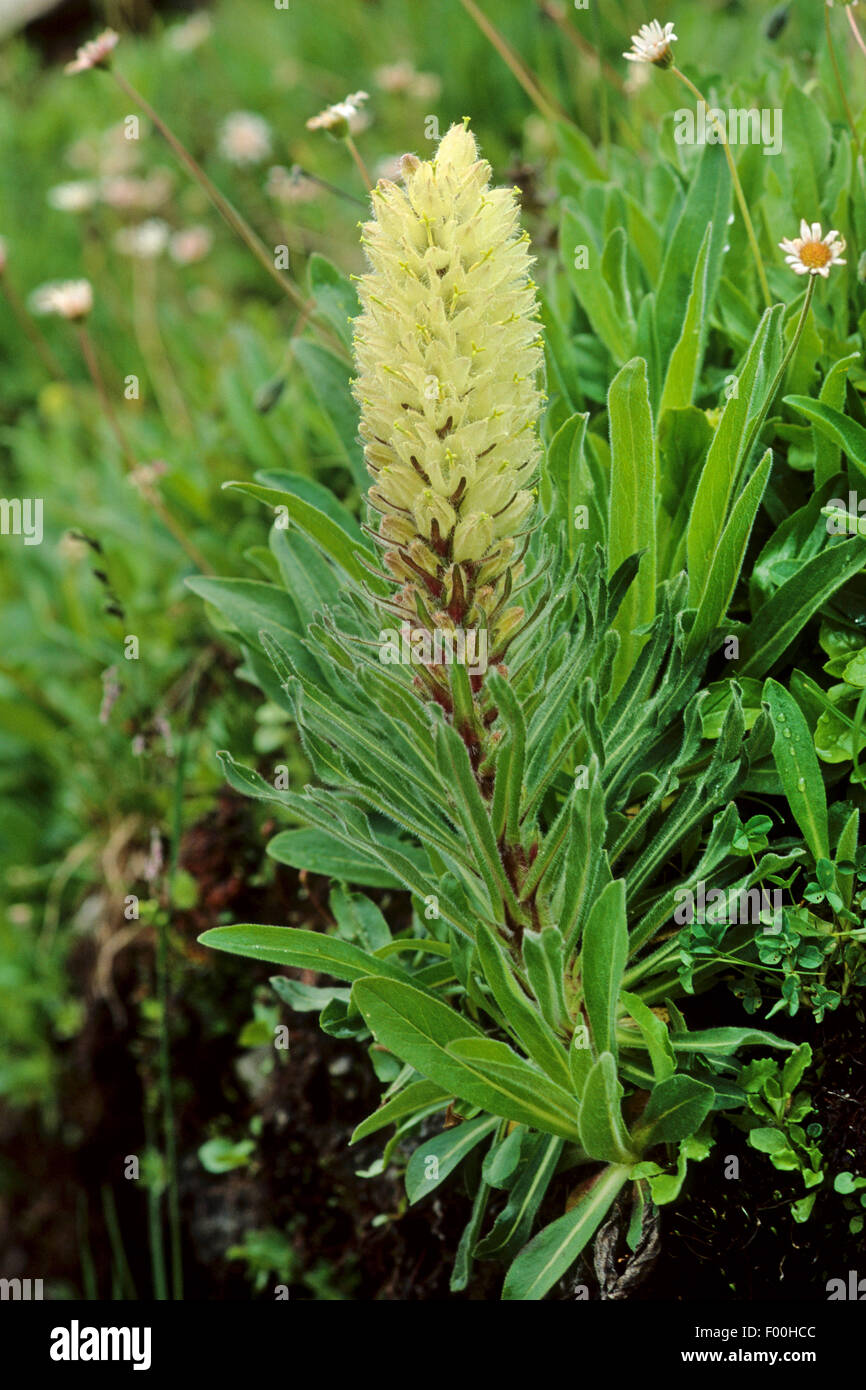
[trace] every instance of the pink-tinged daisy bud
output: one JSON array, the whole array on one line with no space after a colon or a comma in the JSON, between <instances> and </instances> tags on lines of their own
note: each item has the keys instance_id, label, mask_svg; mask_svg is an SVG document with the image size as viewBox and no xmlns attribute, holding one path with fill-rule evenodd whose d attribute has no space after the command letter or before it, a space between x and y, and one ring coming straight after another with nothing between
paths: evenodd
<instances>
[{"instance_id":1,"label":"pink-tinged daisy bud","mask_svg":"<svg viewBox=\"0 0 866 1390\"><path fill-rule=\"evenodd\" d=\"M0 275L4 274L7 264L8 257L7 252L7 244L5 239L0 236Z\"/></svg>"},{"instance_id":2,"label":"pink-tinged daisy bud","mask_svg":"<svg viewBox=\"0 0 866 1390\"><path fill-rule=\"evenodd\" d=\"M411 558L411 543L403 538L407 518L436 567L418 561L414 582L406 583L405 567L383 560L402 587L396 599L415 628L424 612L434 625L462 626L472 613L484 628L495 613L498 633L514 635L523 611L503 607L521 572L518 544L529 523L534 500L529 490L539 453L536 426L543 398L538 381L543 358L527 235L521 232L515 190L490 187L490 168L464 124L451 127L430 162L406 155L400 164L403 186L383 179L373 192L374 220L364 225L363 240L370 268L357 284L363 312L355 322L356 397L361 407L360 432L371 477L370 503L379 514L379 535L392 553L395 541L403 562Z\"/></svg>"},{"instance_id":3,"label":"pink-tinged daisy bud","mask_svg":"<svg viewBox=\"0 0 866 1390\"><path fill-rule=\"evenodd\" d=\"M78 49L75 59L65 66L65 73L71 75L86 71L99 66L107 66L111 55L119 40L119 35L110 28L105 30L94 39L87 42Z\"/></svg>"},{"instance_id":4,"label":"pink-tinged daisy bud","mask_svg":"<svg viewBox=\"0 0 866 1390\"><path fill-rule=\"evenodd\" d=\"M786 254L786 262L797 275L819 275L828 279L832 266L847 264L842 255L846 248L846 243L836 230L831 230L823 237L820 223L809 224L802 219L799 238L784 239L778 244Z\"/></svg>"}]
</instances>

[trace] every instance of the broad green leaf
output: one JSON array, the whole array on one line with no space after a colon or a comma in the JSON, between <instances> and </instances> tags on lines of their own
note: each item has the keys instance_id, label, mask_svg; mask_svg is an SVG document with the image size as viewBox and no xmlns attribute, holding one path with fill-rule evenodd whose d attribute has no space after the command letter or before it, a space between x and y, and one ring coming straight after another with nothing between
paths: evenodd
<instances>
[{"instance_id":1,"label":"broad green leaf","mask_svg":"<svg viewBox=\"0 0 866 1390\"><path fill-rule=\"evenodd\" d=\"M594 1047L597 1054L609 1052L616 1056L616 1024L619 990L628 955L628 933L625 906L625 884L623 880L613 880L604 888L591 909L584 929L581 956L581 975L587 1014Z\"/></svg>"},{"instance_id":2,"label":"broad green leaf","mask_svg":"<svg viewBox=\"0 0 866 1390\"><path fill-rule=\"evenodd\" d=\"M448 1053L472 1069L489 1084L496 1086L509 1104L520 1104L523 1108L523 1122L544 1132L575 1140L578 1133L577 1125L578 1109L571 1093L525 1061L507 1045L494 1039L473 1037L456 1040L448 1045ZM495 1102L488 1103L487 1108L508 1118L518 1118L508 1115L500 1099L498 1111Z\"/></svg>"},{"instance_id":3,"label":"broad green leaf","mask_svg":"<svg viewBox=\"0 0 866 1390\"><path fill-rule=\"evenodd\" d=\"M529 985L537 1001L543 1016L553 1028L567 1027L569 1023L569 1014L564 989L566 963L563 938L559 928L550 925L539 932L525 929L522 940L522 952Z\"/></svg>"},{"instance_id":4,"label":"broad green leaf","mask_svg":"<svg viewBox=\"0 0 866 1390\"><path fill-rule=\"evenodd\" d=\"M283 976L274 976L268 981L276 994L295 1012L320 1012L335 1000L345 1004L349 1003L350 991L334 987L319 987L305 984L300 981Z\"/></svg>"},{"instance_id":5,"label":"broad green leaf","mask_svg":"<svg viewBox=\"0 0 866 1390\"><path fill-rule=\"evenodd\" d=\"M674 1073L676 1065L670 1038L666 1024L638 996L622 990L621 995L622 1001L637 1025L644 1045L649 1053L656 1081L661 1081ZM620 1029L619 1036L622 1045L638 1045L638 1039L635 1035L634 1043L626 1042L626 1034L628 1030Z\"/></svg>"},{"instance_id":6,"label":"broad green leaf","mask_svg":"<svg viewBox=\"0 0 866 1390\"><path fill-rule=\"evenodd\" d=\"M328 487L302 474L286 469L264 469L257 471L254 478L255 482L268 489L287 492L325 515L341 530L358 543L360 547L369 549L360 526L355 517Z\"/></svg>"},{"instance_id":7,"label":"broad green leaf","mask_svg":"<svg viewBox=\"0 0 866 1390\"><path fill-rule=\"evenodd\" d=\"M784 653L811 617L844 584L866 566L866 548L858 536L845 541L831 544L804 564L791 578L781 585L757 613L741 641L738 670L741 675L764 675Z\"/></svg>"},{"instance_id":8,"label":"broad green leaf","mask_svg":"<svg viewBox=\"0 0 866 1390\"><path fill-rule=\"evenodd\" d=\"M351 351L352 341L352 327L351 320L359 314L360 306L356 291L350 280L346 278L334 264L318 252L313 252L309 261L310 287L316 302L316 309L333 329L346 349Z\"/></svg>"},{"instance_id":9,"label":"broad green leaf","mask_svg":"<svg viewBox=\"0 0 866 1390\"><path fill-rule=\"evenodd\" d=\"M368 584L372 590L384 592L384 582L376 579L361 563L360 556L370 562L373 557L365 545L351 539L344 530L323 512L293 493L266 487L256 483L229 482L223 486L253 497L273 509L283 507L288 518L297 524L301 531L346 573L354 582Z\"/></svg>"},{"instance_id":10,"label":"broad green leaf","mask_svg":"<svg viewBox=\"0 0 866 1390\"><path fill-rule=\"evenodd\" d=\"M824 783L809 727L799 705L785 688L773 680L767 680L764 689L764 698L769 709L775 734L773 757L792 812L815 859L830 859L827 803Z\"/></svg>"},{"instance_id":11,"label":"broad green leaf","mask_svg":"<svg viewBox=\"0 0 866 1390\"><path fill-rule=\"evenodd\" d=\"M542 1230L520 1253L508 1271L503 1290L503 1301L536 1301L542 1299L551 1287L572 1266L597 1230L628 1178L630 1165L610 1165L600 1173L589 1190L571 1210Z\"/></svg>"},{"instance_id":12,"label":"broad green leaf","mask_svg":"<svg viewBox=\"0 0 866 1390\"><path fill-rule=\"evenodd\" d=\"M409 1203L414 1204L431 1193L458 1165L499 1123L495 1116L483 1115L462 1123L422 1142L410 1157L405 1174L405 1183Z\"/></svg>"},{"instance_id":13,"label":"broad green leaf","mask_svg":"<svg viewBox=\"0 0 866 1390\"><path fill-rule=\"evenodd\" d=\"M390 961L382 960L337 937L303 929L265 925L239 924L208 929L198 939L202 944L229 953L284 966L321 972L350 983L368 976L386 976L393 980L409 981L404 970Z\"/></svg>"},{"instance_id":14,"label":"broad green leaf","mask_svg":"<svg viewBox=\"0 0 866 1390\"><path fill-rule=\"evenodd\" d=\"M818 489L839 471L841 460L841 446L813 421L813 434L815 450L815 484ZM850 368L860 362L860 353L856 352L839 360L828 370L821 387L819 399L820 403L834 409L841 410L845 400L847 375Z\"/></svg>"},{"instance_id":15,"label":"broad green leaf","mask_svg":"<svg viewBox=\"0 0 866 1390\"><path fill-rule=\"evenodd\" d=\"M708 224L697 261L680 337L670 357L667 374L658 413L662 415L667 409L682 409L692 404L700 374L708 317L708 266L712 224Z\"/></svg>"},{"instance_id":16,"label":"broad green leaf","mask_svg":"<svg viewBox=\"0 0 866 1390\"><path fill-rule=\"evenodd\" d=\"M561 1103L558 1089L504 1045L490 1042L474 1025L443 1003L392 979L358 979L352 997L377 1040L419 1073L455 1095L500 1116L573 1139L577 1137L577 1107L564 1090ZM482 1047L483 1062L473 1056L460 1057L450 1045L471 1042ZM557 1097L553 1106L548 1099L552 1093ZM490 1058L490 1047L495 1051L495 1061ZM503 1069L506 1073L505 1081L499 1079Z\"/></svg>"},{"instance_id":17,"label":"broad green leaf","mask_svg":"<svg viewBox=\"0 0 866 1390\"><path fill-rule=\"evenodd\" d=\"M631 351L631 336L626 329L614 294L600 270L601 248L597 231L589 217L572 200L566 200L563 205L560 227L560 245L566 274L576 297L587 317L594 333L607 348L616 363L624 361ZM582 264L587 257L589 264Z\"/></svg>"},{"instance_id":18,"label":"broad green leaf","mask_svg":"<svg viewBox=\"0 0 866 1390\"><path fill-rule=\"evenodd\" d=\"M437 1109L444 1108L450 1099L448 1093L425 1078L410 1083L383 1103L356 1127L349 1141L351 1145L391 1124L396 1124L409 1116L433 1107Z\"/></svg>"},{"instance_id":19,"label":"broad green leaf","mask_svg":"<svg viewBox=\"0 0 866 1390\"><path fill-rule=\"evenodd\" d=\"M745 363L737 378L736 391L727 400L722 417L713 436L696 491L688 526L687 552L690 587L689 603L696 608L699 597L704 591L708 574L727 520L730 500L736 489L745 460L744 455L755 422L762 419L769 404L768 397L777 360L781 352L781 323L785 308L780 305L765 312L750 346Z\"/></svg>"},{"instance_id":20,"label":"broad green leaf","mask_svg":"<svg viewBox=\"0 0 866 1390\"><path fill-rule=\"evenodd\" d=\"M688 305L694 272L708 228L710 232L706 275L705 304L709 313L714 302L728 236L727 220L731 201L731 179L723 151L717 146L707 144L703 150L676 224L667 237L667 251L656 289L656 321L660 362L667 362L682 331L684 306Z\"/></svg>"},{"instance_id":21,"label":"broad green leaf","mask_svg":"<svg viewBox=\"0 0 866 1390\"><path fill-rule=\"evenodd\" d=\"M187 587L218 610L251 646L263 650L259 634L263 630L278 634L294 651L298 650L300 637L304 630L296 605L284 589L255 580L192 576L186 580Z\"/></svg>"},{"instance_id":22,"label":"broad green leaf","mask_svg":"<svg viewBox=\"0 0 866 1390\"><path fill-rule=\"evenodd\" d=\"M399 880L379 863L365 856L361 849L353 850L324 831L313 828L284 831L275 836L266 847L270 857L293 868L323 875L333 879L367 887L385 887L398 888L402 886Z\"/></svg>"},{"instance_id":23,"label":"broad green leaf","mask_svg":"<svg viewBox=\"0 0 866 1390\"><path fill-rule=\"evenodd\" d=\"M603 1052L589 1071L583 1090L580 1108L579 1126L581 1145L589 1157L605 1162L629 1162L635 1159L621 1116L621 1098L622 1090L617 1077L616 1062L611 1052Z\"/></svg>"},{"instance_id":24,"label":"broad green leaf","mask_svg":"<svg viewBox=\"0 0 866 1390\"><path fill-rule=\"evenodd\" d=\"M751 533L764 493L772 466L772 451L768 449L757 468L735 503L719 540L704 582L704 587L698 598L698 610L689 638L689 649L694 652L699 651L726 614L739 577Z\"/></svg>"},{"instance_id":25,"label":"broad green leaf","mask_svg":"<svg viewBox=\"0 0 866 1390\"><path fill-rule=\"evenodd\" d=\"M358 442L358 407L352 396L350 387L351 369L347 362L319 343L305 337L298 337L293 342L292 353L308 378L314 394L331 425L350 469L354 481L361 491L365 491L369 483L361 448Z\"/></svg>"},{"instance_id":26,"label":"broad green leaf","mask_svg":"<svg viewBox=\"0 0 866 1390\"><path fill-rule=\"evenodd\" d=\"M693 1053L709 1057L731 1057L742 1047L759 1046L790 1050L796 1045L767 1031L738 1026L722 1026L693 1032L672 1032L670 1041L675 1052Z\"/></svg>"},{"instance_id":27,"label":"broad green leaf","mask_svg":"<svg viewBox=\"0 0 866 1390\"><path fill-rule=\"evenodd\" d=\"M621 688L647 638L634 631L652 622L655 613L656 547L655 515L657 464L652 414L650 406L646 362L636 357L626 364L613 380L608 397L611 451L611 468L608 531L609 536L608 575L613 575L623 561L642 551L637 578L626 594L613 625L621 640L615 664L614 689Z\"/></svg>"},{"instance_id":28,"label":"broad green leaf","mask_svg":"<svg viewBox=\"0 0 866 1390\"><path fill-rule=\"evenodd\" d=\"M712 1108L714 1099L713 1088L693 1077L678 1074L658 1083L653 1089L634 1136L642 1149L660 1142L676 1142L686 1138L698 1129Z\"/></svg>"},{"instance_id":29,"label":"broad green leaf","mask_svg":"<svg viewBox=\"0 0 866 1390\"><path fill-rule=\"evenodd\" d=\"M379 951L386 947L385 954L393 954L392 948L401 944L393 942L390 928L380 908L363 894L354 894L342 888L333 888L330 894L329 907L336 920L339 934L346 940L355 940L369 951Z\"/></svg>"},{"instance_id":30,"label":"broad green leaf","mask_svg":"<svg viewBox=\"0 0 866 1390\"><path fill-rule=\"evenodd\" d=\"M793 395L785 397L786 403L808 419L831 441L842 448L851 462L866 477L866 428L825 402L802 396Z\"/></svg>"},{"instance_id":31,"label":"broad green leaf","mask_svg":"<svg viewBox=\"0 0 866 1390\"><path fill-rule=\"evenodd\" d=\"M567 1089L571 1081L566 1051L551 1028L527 997L516 979L512 965L493 933L483 922L478 922L476 932L476 944L481 965L496 1002L527 1053L549 1076Z\"/></svg>"}]
</instances>

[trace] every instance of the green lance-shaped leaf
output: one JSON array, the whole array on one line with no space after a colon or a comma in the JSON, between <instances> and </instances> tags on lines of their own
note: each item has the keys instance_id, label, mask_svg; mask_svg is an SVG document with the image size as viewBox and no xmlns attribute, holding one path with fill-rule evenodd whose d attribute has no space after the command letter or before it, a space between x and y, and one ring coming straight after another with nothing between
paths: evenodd
<instances>
[{"instance_id":1,"label":"green lance-shaped leaf","mask_svg":"<svg viewBox=\"0 0 866 1390\"><path fill-rule=\"evenodd\" d=\"M787 1050L793 1049L795 1044L765 1030L736 1026L724 1026L693 1032L675 1032L671 1034L671 1044L675 1052L699 1054L703 1056L724 1058L731 1057L741 1048L756 1046Z\"/></svg>"},{"instance_id":2,"label":"green lance-shaped leaf","mask_svg":"<svg viewBox=\"0 0 866 1390\"><path fill-rule=\"evenodd\" d=\"M602 891L591 910L584 930L580 969L584 998L594 1047L597 1054L609 1052L616 1056L616 1022L619 991L628 955L628 935L625 905L625 885L623 880L612 880Z\"/></svg>"},{"instance_id":3,"label":"green lance-shaped leaf","mask_svg":"<svg viewBox=\"0 0 866 1390\"><path fill-rule=\"evenodd\" d=\"M696 265L680 337L671 355L658 413L660 418L667 409L681 409L691 405L699 378L706 334L707 312L709 250L713 228L710 222L706 229Z\"/></svg>"},{"instance_id":4,"label":"green lance-shaped leaf","mask_svg":"<svg viewBox=\"0 0 866 1390\"><path fill-rule=\"evenodd\" d=\"M386 1100L357 1126L349 1141L350 1146L391 1124L398 1124L405 1119L429 1110L445 1109L450 1094L426 1079L421 1079L408 1084L395 1095Z\"/></svg>"},{"instance_id":5,"label":"green lance-shaped leaf","mask_svg":"<svg viewBox=\"0 0 866 1390\"><path fill-rule=\"evenodd\" d=\"M495 1116L483 1115L453 1127L434 1137L426 1140L414 1151L409 1160L405 1175L406 1190L410 1204L414 1204L431 1193L499 1123Z\"/></svg>"},{"instance_id":6,"label":"green lance-shaped leaf","mask_svg":"<svg viewBox=\"0 0 866 1390\"><path fill-rule=\"evenodd\" d=\"M677 1074L658 1083L653 1089L639 1125L633 1135L633 1140L642 1150L660 1142L677 1142L696 1132L712 1108L714 1099L714 1088L690 1076Z\"/></svg>"},{"instance_id":7,"label":"green lance-shaped leaf","mask_svg":"<svg viewBox=\"0 0 866 1390\"><path fill-rule=\"evenodd\" d=\"M346 362L322 345L307 338L297 338L292 345L292 354L306 375L314 394L333 429L356 485L362 490L368 485L362 450L358 443L358 411L351 392L351 374Z\"/></svg>"},{"instance_id":8,"label":"green lance-shaped leaf","mask_svg":"<svg viewBox=\"0 0 866 1390\"><path fill-rule=\"evenodd\" d=\"M687 548L691 606L696 606L706 586L707 576L728 516L729 505L745 462L744 455L755 423L762 418L769 404L767 399L780 351L781 320L785 309L780 305L766 311L750 346L743 369L738 378L736 392L727 400L722 417L712 439L696 491L689 522Z\"/></svg>"},{"instance_id":9,"label":"green lance-shaped leaf","mask_svg":"<svg viewBox=\"0 0 866 1390\"><path fill-rule=\"evenodd\" d=\"M554 1029L568 1026L569 1017L564 988L566 961L563 937L559 929L553 925L536 932L528 929L524 931L522 939L522 951L529 986L537 1001L543 1016Z\"/></svg>"},{"instance_id":10,"label":"green lance-shaped leaf","mask_svg":"<svg viewBox=\"0 0 866 1390\"><path fill-rule=\"evenodd\" d=\"M655 442L645 360L636 358L626 364L612 382L608 400L611 446L611 472L608 533L609 537L608 574L613 575L621 563L634 553L642 552L637 579L626 595L613 625L622 639L615 663L614 688L619 688L625 681L646 639L634 631L652 622L655 612L656 568L656 529L655 514L657 466Z\"/></svg>"},{"instance_id":11,"label":"green lance-shaped leaf","mask_svg":"<svg viewBox=\"0 0 866 1390\"><path fill-rule=\"evenodd\" d=\"M520 838L519 828L525 769L527 730L522 708L511 687L496 671L490 673L487 683L491 694L498 707L510 734L510 747L507 788L505 795L505 841L510 845L518 845Z\"/></svg>"},{"instance_id":12,"label":"green lance-shaped leaf","mask_svg":"<svg viewBox=\"0 0 866 1390\"><path fill-rule=\"evenodd\" d=\"M498 1214L492 1228L475 1249L479 1258L495 1257L503 1261L514 1257L528 1238L537 1212L550 1184L563 1148L563 1139L555 1137L537 1135L531 1136L528 1147L521 1156L521 1160L508 1184L510 1190L506 1204Z\"/></svg>"},{"instance_id":13,"label":"green lance-shaped leaf","mask_svg":"<svg viewBox=\"0 0 866 1390\"><path fill-rule=\"evenodd\" d=\"M515 917L520 917L520 911L505 872L487 808L480 794L465 745L454 728L440 720L436 732L436 749L440 773L446 785L452 789L455 814L469 841L478 870L488 890L492 906L500 908L504 902Z\"/></svg>"},{"instance_id":14,"label":"green lance-shaped leaf","mask_svg":"<svg viewBox=\"0 0 866 1390\"><path fill-rule=\"evenodd\" d=\"M450 1007L413 987L390 978L359 979L353 991L353 999L377 1040L428 1079L462 1099L480 1106L493 1114L572 1139L577 1139L577 1108L571 1096L517 1056L510 1048L487 1039L476 1027ZM457 1046L472 1043L472 1055L457 1052Z\"/></svg>"},{"instance_id":15,"label":"green lance-shaped leaf","mask_svg":"<svg viewBox=\"0 0 866 1390\"><path fill-rule=\"evenodd\" d=\"M563 1274L573 1265L596 1231L628 1179L630 1164L615 1164L607 1167L599 1174L588 1191L569 1212L543 1229L519 1254L509 1270L503 1289L503 1299L509 1301L536 1301L541 1299Z\"/></svg>"},{"instance_id":16,"label":"green lance-shaped leaf","mask_svg":"<svg viewBox=\"0 0 866 1390\"><path fill-rule=\"evenodd\" d=\"M866 564L866 548L860 536L830 545L808 560L787 580L781 585L758 611L740 643L739 675L763 676L785 652L812 616L838 589L862 570Z\"/></svg>"},{"instance_id":17,"label":"green lance-shaped leaf","mask_svg":"<svg viewBox=\"0 0 866 1390\"><path fill-rule=\"evenodd\" d=\"M616 1061L610 1052L604 1052L595 1062L587 1075L581 1100L579 1126L582 1147L589 1157L608 1162L627 1162L636 1158L622 1119L621 1108L622 1088L617 1077Z\"/></svg>"},{"instance_id":18,"label":"green lance-shaped leaf","mask_svg":"<svg viewBox=\"0 0 866 1390\"><path fill-rule=\"evenodd\" d=\"M526 1052L554 1080L568 1089L570 1085L570 1073L565 1049L537 1009L529 1000L517 980L511 962L491 931L483 922L477 922L476 943L482 968L498 1005Z\"/></svg>"},{"instance_id":19,"label":"green lance-shaped leaf","mask_svg":"<svg viewBox=\"0 0 866 1390\"><path fill-rule=\"evenodd\" d=\"M389 960L383 960L340 938L302 929L266 925L240 924L209 929L198 938L201 944L229 953L284 966L317 971L351 982L372 975L408 982L409 977L403 969Z\"/></svg>"},{"instance_id":20,"label":"green lance-shaped leaf","mask_svg":"<svg viewBox=\"0 0 866 1390\"><path fill-rule=\"evenodd\" d=\"M825 402L808 397L792 395L785 398L785 402L812 422L816 428L836 445L841 447L860 473L866 476L866 428Z\"/></svg>"},{"instance_id":21,"label":"green lance-shaped leaf","mask_svg":"<svg viewBox=\"0 0 866 1390\"><path fill-rule=\"evenodd\" d=\"M718 545L697 600L698 611L689 638L689 651L698 652L726 613L739 577L751 533L767 484L772 466L772 451L768 449L754 473L733 506L730 516L718 541Z\"/></svg>"},{"instance_id":22,"label":"green lance-shaped leaf","mask_svg":"<svg viewBox=\"0 0 866 1390\"><path fill-rule=\"evenodd\" d=\"M243 483L231 482L223 485L253 497L274 509L284 508L286 514L313 543L342 569L347 576L359 585L365 584L376 592L384 592L384 585L371 574L360 561L364 558L369 563L373 557L367 546L356 541L329 516L312 504L294 493L266 487L256 483Z\"/></svg>"},{"instance_id":23,"label":"green lance-shaped leaf","mask_svg":"<svg viewBox=\"0 0 866 1390\"><path fill-rule=\"evenodd\" d=\"M845 822L837 844L836 860L837 864L848 863L853 865L859 841L858 835L860 816L859 809L855 808ZM845 871L837 868L837 883L845 906L850 910L854 889L854 870Z\"/></svg>"},{"instance_id":24,"label":"green lance-shaped leaf","mask_svg":"<svg viewBox=\"0 0 866 1390\"><path fill-rule=\"evenodd\" d=\"M494 1039L473 1037L456 1040L448 1046L448 1053L472 1069L488 1083L498 1087L509 1103L523 1106L523 1122L541 1131L573 1140L577 1138L577 1107L572 1094L528 1063L504 1043ZM498 1111L506 1118L516 1118L505 1113L500 1100ZM497 1102L491 1102L487 1108L495 1108Z\"/></svg>"},{"instance_id":25,"label":"green lance-shaped leaf","mask_svg":"<svg viewBox=\"0 0 866 1390\"><path fill-rule=\"evenodd\" d=\"M766 680L763 696L770 712L774 730L773 758L792 812L815 859L830 859L827 801L824 783L808 724L798 704L785 688L773 680Z\"/></svg>"},{"instance_id":26,"label":"green lance-shaped leaf","mask_svg":"<svg viewBox=\"0 0 866 1390\"><path fill-rule=\"evenodd\" d=\"M627 1035L634 1030L621 1029L619 1033L620 1042L624 1046L636 1046L639 1036L649 1054L656 1081L661 1081L673 1074L676 1068L674 1053L666 1024L640 997L623 990L621 996L623 1003L638 1026L639 1033L635 1035L633 1040Z\"/></svg>"}]
</instances>

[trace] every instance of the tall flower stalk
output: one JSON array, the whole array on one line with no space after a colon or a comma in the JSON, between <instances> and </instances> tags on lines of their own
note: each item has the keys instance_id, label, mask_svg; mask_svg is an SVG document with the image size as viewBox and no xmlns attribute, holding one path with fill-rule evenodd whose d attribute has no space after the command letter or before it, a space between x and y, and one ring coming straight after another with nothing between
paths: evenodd
<instances>
[{"instance_id":1,"label":"tall flower stalk","mask_svg":"<svg viewBox=\"0 0 866 1390\"><path fill-rule=\"evenodd\" d=\"M537 380L543 357L527 234L520 232L518 203L513 189L490 188L490 166L480 158L474 137L464 125L454 125L443 138L432 161L403 158L403 186L382 179L373 193L374 220L364 225L363 240L370 267L357 286L363 310L355 324L356 383L367 468L373 479L369 494L388 577L399 586L386 605L415 634L483 632L489 664L499 663L524 617L524 609L511 601L522 572L523 540L534 502L531 484L539 453L536 424L543 398ZM442 664L420 664L415 682L454 716L453 696ZM483 672L470 676L473 697L482 689ZM474 708L461 716L475 722L480 716Z\"/></svg>"},{"instance_id":2,"label":"tall flower stalk","mask_svg":"<svg viewBox=\"0 0 866 1390\"><path fill-rule=\"evenodd\" d=\"M679 41L672 22L663 26L656 20L641 26L638 34L632 36L632 48L623 55L629 61L649 64L672 72L707 110L711 110L702 92L674 63L672 44ZM723 125L713 117L713 123L718 133L728 167L754 261L765 305L770 308L772 301L764 265L740 179Z\"/></svg>"}]
</instances>

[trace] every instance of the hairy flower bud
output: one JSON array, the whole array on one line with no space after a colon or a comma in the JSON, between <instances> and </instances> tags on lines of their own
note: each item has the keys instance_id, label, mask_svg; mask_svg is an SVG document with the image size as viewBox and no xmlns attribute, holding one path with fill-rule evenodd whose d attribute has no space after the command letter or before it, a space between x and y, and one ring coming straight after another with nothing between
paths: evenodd
<instances>
[{"instance_id":1,"label":"hairy flower bud","mask_svg":"<svg viewBox=\"0 0 866 1390\"><path fill-rule=\"evenodd\" d=\"M373 194L375 220L365 225L363 239L370 267L357 286L363 311L355 323L356 395L361 407L360 431L371 476L370 504L378 513L386 567L402 586L397 601L415 626L420 611L459 627L469 616L497 612L496 629L504 641L519 625L519 609L499 610L521 570L514 540L526 528L534 502L531 483L539 452L535 426L543 398L537 382L543 359L527 235L521 233L515 191L490 187L490 166L479 157L475 139L464 125L455 125L443 138L431 162L407 156L401 166L404 187L382 179ZM406 584L406 561L415 557L415 579ZM482 583L489 588L479 605L475 594Z\"/></svg>"}]
</instances>

